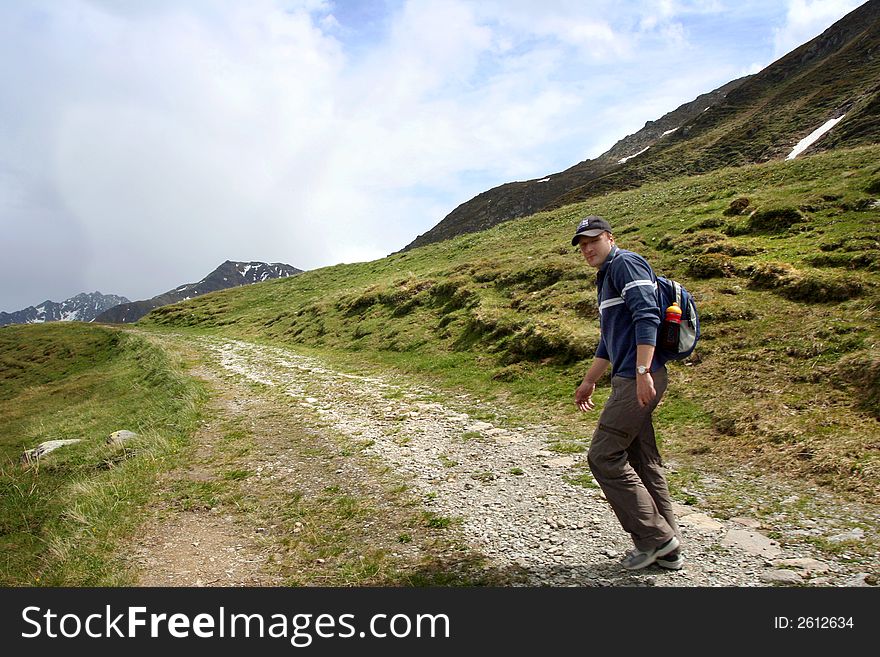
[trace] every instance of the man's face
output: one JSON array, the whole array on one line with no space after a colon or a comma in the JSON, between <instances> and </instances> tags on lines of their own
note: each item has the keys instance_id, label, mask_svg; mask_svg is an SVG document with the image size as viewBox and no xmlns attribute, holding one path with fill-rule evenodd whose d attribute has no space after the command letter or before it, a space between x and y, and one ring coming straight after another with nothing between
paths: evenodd
<instances>
[{"instance_id":1,"label":"man's face","mask_svg":"<svg viewBox=\"0 0 880 657\"><path fill-rule=\"evenodd\" d=\"M595 268L600 268L605 261L611 250L613 245L613 239L610 233L606 231L595 237L589 237L583 236L579 238L578 245L582 255L589 265Z\"/></svg>"}]
</instances>

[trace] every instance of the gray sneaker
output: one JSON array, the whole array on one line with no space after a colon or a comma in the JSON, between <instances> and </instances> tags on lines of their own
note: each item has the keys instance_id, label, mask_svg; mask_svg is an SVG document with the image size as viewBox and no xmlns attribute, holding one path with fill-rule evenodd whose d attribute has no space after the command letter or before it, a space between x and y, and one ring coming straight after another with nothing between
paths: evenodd
<instances>
[{"instance_id":1,"label":"gray sneaker","mask_svg":"<svg viewBox=\"0 0 880 657\"><path fill-rule=\"evenodd\" d=\"M670 570L681 570L684 565L684 558L679 550L676 550L662 557L657 557L655 563L662 568Z\"/></svg>"},{"instance_id":2,"label":"gray sneaker","mask_svg":"<svg viewBox=\"0 0 880 657\"><path fill-rule=\"evenodd\" d=\"M644 568L655 562L659 557L663 557L678 549L681 544L676 537L672 537L671 539L659 546L649 551L643 551L636 549L629 552L620 563L626 570L636 570Z\"/></svg>"}]
</instances>

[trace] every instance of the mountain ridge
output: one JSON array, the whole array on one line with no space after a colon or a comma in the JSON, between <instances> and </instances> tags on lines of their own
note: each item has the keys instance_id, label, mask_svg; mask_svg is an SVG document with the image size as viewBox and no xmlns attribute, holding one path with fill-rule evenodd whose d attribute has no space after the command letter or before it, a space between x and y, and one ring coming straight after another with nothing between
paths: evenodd
<instances>
[{"instance_id":1,"label":"mountain ridge","mask_svg":"<svg viewBox=\"0 0 880 657\"><path fill-rule=\"evenodd\" d=\"M98 291L90 293L82 293L60 302L54 302L50 300L10 313L0 311L0 325L41 323L56 321L91 321L103 312L117 305L129 303L129 299L123 296L115 295L105 295Z\"/></svg>"},{"instance_id":2,"label":"mountain ridge","mask_svg":"<svg viewBox=\"0 0 880 657\"><path fill-rule=\"evenodd\" d=\"M634 134L626 136L597 158L583 161L559 173L524 182L511 182L492 188L459 205L430 230L418 236L399 252L403 252L463 234L484 230L505 221L557 208L593 197L683 175L695 175L730 166L760 163L787 156L798 141L830 119L844 116L843 120L805 151L809 154L835 148L850 148L880 141L880 0L868 0L819 35L753 75L736 79L651 122Z\"/></svg>"},{"instance_id":3,"label":"mountain ridge","mask_svg":"<svg viewBox=\"0 0 880 657\"><path fill-rule=\"evenodd\" d=\"M97 316L94 321L102 323L133 323L154 309L166 305L183 301L212 292L233 287L242 286L277 278L283 278L299 274L302 270L284 263L268 263L255 261L245 262L227 260L197 283L184 284L149 299L123 303L108 309Z\"/></svg>"}]
</instances>

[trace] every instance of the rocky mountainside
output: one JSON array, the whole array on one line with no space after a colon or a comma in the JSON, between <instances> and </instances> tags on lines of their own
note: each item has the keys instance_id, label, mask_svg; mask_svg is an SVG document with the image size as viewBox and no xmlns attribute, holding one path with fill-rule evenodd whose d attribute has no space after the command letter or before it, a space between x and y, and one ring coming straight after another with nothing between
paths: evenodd
<instances>
[{"instance_id":1,"label":"rocky mountainside","mask_svg":"<svg viewBox=\"0 0 880 657\"><path fill-rule=\"evenodd\" d=\"M302 273L301 269L282 263L242 262L226 261L197 283L185 284L150 299L132 302L126 302L108 309L96 317L94 321L108 323L130 323L136 321L155 308L189 299L222 289L241 286L277 278L283 278Z\"/></svg>"},{"instance_id":2,"label":"rocky mountainside","mask_svg":"<svg viewBox=\"0 0 880 657\"><path fill-rule=\"evenodd\" d=\"M127 298L116 295L104 295L97 291L92 293L82 293L61 302L45 301L41 304L10 313L0 312L0 326L14 324L39 323L57 321L82 321L89 322L105 311L120 304L130 303Z\"/></svg>"},{"instance_id":3,"label":"rocky mountainside","mask_svg":"<svg viewBox=\"0 0 880 657\"><path fill-rule=\"evenodd\" d=\"M800 140L831 119L843 119L805 152L872 144L880 141L880 0L870 0L834 24L825 32L754 75L735 80L676 109L621 140L598 158L584 161L564 171L530 181L509 183L484 192L454 209L441 222L406 246L403 251L487 228L509 220L614 191L633 188L647 182L666 180L682 175L703 173L723 168L786 158Z\"/></svg>"}]
</instances>

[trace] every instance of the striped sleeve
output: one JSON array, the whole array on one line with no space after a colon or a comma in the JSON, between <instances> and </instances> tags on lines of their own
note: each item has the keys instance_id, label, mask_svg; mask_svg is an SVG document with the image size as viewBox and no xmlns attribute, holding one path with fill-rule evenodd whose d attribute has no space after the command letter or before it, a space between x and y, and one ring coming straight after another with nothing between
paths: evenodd
<instances>
[{"instance_id":1,"label":"striped sleeve","mask_svg":"<svg viewBox=\"0 0 880 657\"><path fill-rule=\"evenodd\" d=\"M635 327L636 344L656 345L657 331L661 322L659 306L656 293L656 278L650 266L644 259L636 254L628 253L621 266L615 269L615 284L622 292L622 299L630 313Z\"/></svg>"}]
</instances>

